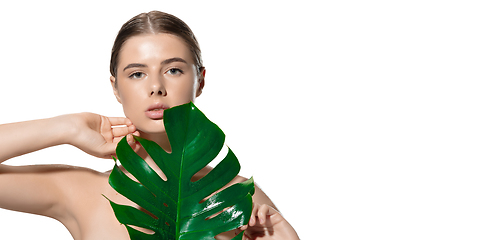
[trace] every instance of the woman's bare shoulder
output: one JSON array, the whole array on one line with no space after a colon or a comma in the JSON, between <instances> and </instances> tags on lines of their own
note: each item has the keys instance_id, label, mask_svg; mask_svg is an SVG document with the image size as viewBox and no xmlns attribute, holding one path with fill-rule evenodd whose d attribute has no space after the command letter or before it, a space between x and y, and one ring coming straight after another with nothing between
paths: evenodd
<instances>
[{"instance_id":1,"label":"woman's bare shoulder","mask_svg":"<svg viewBox=\"0 0 480 240\"><path fill-rule=\"evenodd\" d=\"M26 173L24 174L33 173L79 173L102 174L92 169L82 167L67 165L59 164L31 165L17 166L13 166L2 164L0 164L0 173L11 173L9 174L18 173Z\"/></svg>"},{"instance_id":2,"label":"woman's bare shoulder","mask_svg":"<svg viewBox=\"0 0 480 240\"><path fill-rule=\"evenodd\" d=\"M67 185L71 186L71 184L84 184L90 181L96 181L108 178L108 174L97 171L89 168L67 165L56 164L40 165L11 166L1 164L0 167L0 174L5 178L17 178L19 177L32 182L33 185L37 181L48 181L56 186Z\"/></svg>"},{"instance_id":3,"label":"woman's bare shoulder","mask_svg":"<svg viewBox=\"0 0 480 240\"><path fill-rule=\"evenodd\" d=\"M39 165L17 166L10 166L1 164L0 169L0 190L2 194L0 197L0 207L11 210L32 213L52 217L57 219L63 216L69 201L80 195L81 188L87 189L85 185L96 186L105 178L103 174L90 169L79 167L64 165ZM99 191L99 187L93 187L93 191Z\"/></svg>"}]
</instances>

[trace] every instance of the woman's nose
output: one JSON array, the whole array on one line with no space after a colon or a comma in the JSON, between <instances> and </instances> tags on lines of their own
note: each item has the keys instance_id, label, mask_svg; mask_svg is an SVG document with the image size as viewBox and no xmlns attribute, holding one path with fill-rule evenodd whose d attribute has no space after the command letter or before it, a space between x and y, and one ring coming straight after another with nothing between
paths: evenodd
<instances>
[{"instance_id":1,"label":"woman's nose","mask_svg":"<svg viewBox=\"0 0 480 240\"><path fill-rule=\"evenodd\" d=\"M151 86L150 92L150 96L166 96L167 93L163 83L161 79L156 79L152 81Z\"/></svg>"},{"instance_id":2,"label":"woman's nose","mask_svg":"<svg viewBox=\"0 0 480 240\"><path fill-rule=\"evenodd\" d=\"M164 96L164 91L160 90L156 91L151 91L150 95L152 96L157 94L163 96Z\"/></svg>"}]
</instances>

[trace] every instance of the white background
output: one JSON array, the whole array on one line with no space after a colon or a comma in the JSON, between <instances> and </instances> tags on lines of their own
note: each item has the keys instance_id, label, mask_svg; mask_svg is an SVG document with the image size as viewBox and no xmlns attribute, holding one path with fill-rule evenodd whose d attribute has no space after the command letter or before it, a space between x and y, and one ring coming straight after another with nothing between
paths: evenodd
<instances>
[{"instance_id":1,"label":"white background","mask_svg":"<svg viewBox=\"0 0 480 240\"><path fill-rule=\"evenodd\" d=\"M109 81L109 60L112 43L121 25L136 14L156 9L176 15L189 24L200 42L207 71L205 90L195 104L227 134L227 143L241 160L243 176L253 177L276 204L303 239L480 239L480 215L480 93L480 7L473 1L299 1L280 2L242 1L238 3L199 1L80 1L76 3L40 1L9 1L0 3L0 124L85 111L111 116L124 116L112 93ZM0 239L72 239L60 223L48 218L0 210ZM72 146L59 146L10 160L8 164L58 163L90 167L102 171L111 169L112 161L92 158Z\"/></svg>"}]
</instances>

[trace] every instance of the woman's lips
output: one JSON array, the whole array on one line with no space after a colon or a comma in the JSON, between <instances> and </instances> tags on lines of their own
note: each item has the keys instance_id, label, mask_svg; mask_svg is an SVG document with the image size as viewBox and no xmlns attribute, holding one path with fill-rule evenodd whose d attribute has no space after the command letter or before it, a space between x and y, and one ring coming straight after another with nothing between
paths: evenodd
<instances>
[{"instance_id":1,"label":"woman's lips","mask_svg":"<svg viewBox=\"0 0 480 240\"><path fill-rule=\"evenodd\" d=\"M149 118L154 120L158 120L163 118L163 114L164 110L169 108L161 104L154 104L150 106L146 112L145 110L145 115Z\"/></svg>"},{"instance_id":2,"label":"woman's lips","mask_svg":"<svg viewBox=\"0 0 480 240\"><path fill-rule=\"evenodd\" d=\"M158 120L163 118L163 112L164 110L162 109L158 109L160 110L150 110L145 112L146 116L154 120Z\"/></svg>"}]
</instances>

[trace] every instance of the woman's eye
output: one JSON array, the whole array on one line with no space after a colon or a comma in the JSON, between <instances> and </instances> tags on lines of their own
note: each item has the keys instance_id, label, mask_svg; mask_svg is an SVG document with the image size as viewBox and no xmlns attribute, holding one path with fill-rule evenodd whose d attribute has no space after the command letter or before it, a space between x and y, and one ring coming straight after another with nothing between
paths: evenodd
<instances>
[{"instance_id":1,"label":"woman's eye","mask_svg":"<svg viewBox=\"0 0 480 240\"><path fill-rule=\"evenodd\" d=\"M181 74L184 72L180 69L176 68L171 68L173 69L170 69L166 72L172 75L176 75Z\"/></svg>"},{"instance_id":2,"label":"woman's eye","mask_svg":"<svg viewBox=\"0 0 480 240\"><path fill-rule=\"evenodd\" d=\"M144 77L145 74L141 72L136 72L132 74L128 77L134 79L138 79Z\"/></svg>"}]
</instances>

